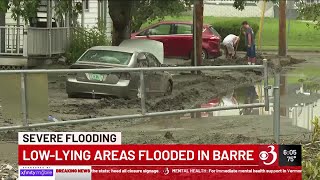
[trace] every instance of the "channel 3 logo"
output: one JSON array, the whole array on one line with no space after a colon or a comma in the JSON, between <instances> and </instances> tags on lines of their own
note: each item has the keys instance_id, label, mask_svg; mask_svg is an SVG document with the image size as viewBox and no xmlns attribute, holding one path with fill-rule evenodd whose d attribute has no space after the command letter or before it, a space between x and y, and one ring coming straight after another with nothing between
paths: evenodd
<instances>
[{"instance_id":1,"label":"channel 3 logo","mask_svg":"<svg viewBox=\"0 0 320 180\"><path fill-rule=\"evenodd\" d=\"M259 155L259 157L263 162L264 165L271 165L275 163L277 159L277 153L275 151L275 147L272 145L271 145L267 147L271 150L267 151L261 151Z\"/></svg>"},{"instance_id":2,"label":"channel 3 logo","mask_svg":"<svg viewBox=\"0 0 320 180\"><path fill-rule=\"evenodd\" d=\"M167 166L163 171L164 175L168 175L170 172L169 168Z\"/></svg>"}]
</instances>

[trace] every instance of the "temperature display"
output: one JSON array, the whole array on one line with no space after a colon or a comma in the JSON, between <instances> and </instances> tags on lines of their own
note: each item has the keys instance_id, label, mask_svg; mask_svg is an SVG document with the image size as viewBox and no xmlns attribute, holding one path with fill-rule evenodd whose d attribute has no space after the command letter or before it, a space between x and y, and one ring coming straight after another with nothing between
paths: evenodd
<instances>
[{"instance_id":1,"label":"temperature display","mask_svg":"<svg viewBox=\"0 0 320 180\"><path fill-rule=\"evenodd\" d=\"M301 145L280 145L279 150L279 156L280 154L279 161L279 165L282 166L301 166Z\"/></svg>"}]
</instances>

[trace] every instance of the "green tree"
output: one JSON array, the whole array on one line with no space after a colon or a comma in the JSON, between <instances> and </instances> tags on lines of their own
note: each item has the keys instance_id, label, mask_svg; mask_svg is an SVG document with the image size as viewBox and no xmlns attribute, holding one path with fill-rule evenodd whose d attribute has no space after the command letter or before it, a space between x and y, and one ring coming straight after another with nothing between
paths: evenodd
<instances>
[{"instance_id":1,"label":"green tree","mask_svg":"<svg viewBox=\"0 0 320 180\"><path fill-rule=\"evenodd\" d=\"M119 45L124 39L129 39L131 34L132 30L136 30L140 28L143 23L149 20L160 19L167 15L178 15L182 12L189 8L193 1L194 0L135 0L137 1L129 0L109 0L109 13L113 23L112 45ZM8 8L8 3L13 13L13 17L22 16L27 22L29 17L34 17L37 11L37 9L41 0L1 0L0 8ZM58 16L63 17L62 15L68 13L73 18L73 22L77 22L75 20L78 14L81 13L81 2L76 3L76 6L69 5L74 1L72 0L56 0L57 6L54 10L57 12ZM247 0L235 0L234 7L238 9L243 10Z\"/></svg>"},{"instance_id":2,"label":"green tree","mask_svg":"<svg viewBox=\"0 0 320 180\"><path fill-rule=\"evenodd\" d=\"M5 12L9 9L12 13L12 18L16 20L19 17L23 18L27 24L29 22L30 18L35 17L37 17L38 8L41 2L41 0L1 0L0 3L0 12ZM69 14L70 19L72 24L73 21L75 25L75 23L78 16L78 15L82 13L82 3L80 2L74 2L74 0L51 0L55 2L55 6L54 8L55 14L60 20L65 14Z\"/></svg>"},{"instance_id":3,"label":"green tree","mask_svg":"<svg viewBox=\"0 0 320 180\"><path fill-rule=\"evenodd\" d=\"M77 20L80 13L81 15L82 11L82 2L77 2L73 3L73 0L55 0L55 3L54 10L56 18L60 20L62 22L66 14L67 15L69 16L70 26L73 27L77 26L78 24Z\"/></svg>"},{"instance_id":4,"label":"green tree","mask_svg":"<svg viewBox=\"0 0 320 180\"><path fill-rule=\"evenodd\" d=\"M298 7L299 7L299 17L302 19L311 20L316 23L316 24L315 28L320 29L320 4L318 3L310 4L304 3L306 2L301 2Z\"/></svg>"},{"instance_id":5,"label":"green tree","mask_svg":"<svg viewBox=\"0 0 320 180\"><path fill-rule=\"evenodd\" d=\"M180 15L180 13L184 12L191 9L192 0L183 0L185 1L177 0L136 0L138 1L134 1L132 17L132 30L135 31L139 30L142 24L148 21L152 21L157 19L161 20L166 16L175 16Z\"/></svg>"},{"instance_id":6,"label":"green tree","mask_svg":"<svg viewBox=\"0 0 320 180\"><path fill-rule=\"evenodd\" d=\"M130 33L139 29L142 24L150 20L161 19L165 16L172 15L178 15L182 12L190 8L190 7L194 0L138 0L134 1L130 0L121 0L119 3L119 0L109 0L109 9L110 15L113 21L113 32L112 45L118 45L124 40L130 38ZM235 0L233 6L239 10L243 10L248 0ZM269 0L274 2L278 0L276 0Z\"/></svg>"},{"instance_id":7,"label":"green tree","mask_svg":"<svg viewBox=\"0 0 320 180\"><path fill-rule=\"evenodd\" d=\"M143 23L149 20L161 19L168 15L178 15L182 12L189 8L192 0L138 0L134 1L130 0L109 0L109 13L113 23L112 45L119 45L123 40L131 38L130 37L131 32L139 29Z\"/></svg>"},{"instance_id":8,"label":"green tree","mask_svg":"<svg viewBox=\"0 0 320 180\"><path fill-rule=\"evenodd\" d=\"M40 3L40 0L7 0L8 4L3 3L2 8L7 7L12 13L12 18L15 20L19 19L18 18L18 17L22 17L25 21L26 22L28 22L30 17L36 17L38 8Z\"/></svg>"}]
</instances>

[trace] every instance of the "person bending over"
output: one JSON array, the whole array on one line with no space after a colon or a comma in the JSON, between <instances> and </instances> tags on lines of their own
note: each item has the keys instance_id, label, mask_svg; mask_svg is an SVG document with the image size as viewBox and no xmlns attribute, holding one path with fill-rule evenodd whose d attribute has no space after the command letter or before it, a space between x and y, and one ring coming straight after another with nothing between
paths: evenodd
<instances>
[{"instance_id":1,"label":"person bending over","mask_svg":"<svg viewBox=\"0 0 320 180\"><path fill-rule=\"evenodd\" d=\"M222 44L224 48L225 55L227 59L232 58L235 56L235 49L239 42L240 38L237 36L233 34L229 34L229 35L225 37L222 43Z\"/></svg>"}]
</instances>

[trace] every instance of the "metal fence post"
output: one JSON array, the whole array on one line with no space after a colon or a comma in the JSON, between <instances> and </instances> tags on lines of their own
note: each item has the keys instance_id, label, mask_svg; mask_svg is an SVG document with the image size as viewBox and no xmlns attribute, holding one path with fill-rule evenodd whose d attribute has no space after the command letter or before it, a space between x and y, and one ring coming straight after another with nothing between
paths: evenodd
<instances>
[{"instance_id":1,"label":"metal fence post","mask_svg":"<svg viewBox=\"0 0 320 180\"><path fill-rule=\"evenodd\" d=\"M193 57L192 57L193 59L191 61L193 60L194 62L193 66L197 66L197 46L196 42L197 44L196 35L197 33L196 28L197 30L196 25L196 9L195 4L198 2L196 2L197 0L192 1L194 2L193 5Z\"/></svg>"},{"instance_id":2,"label":"metal fence post","mask_svg":"<svg viewBox=\"0 0 320 180\"><path fill-rule=\"evenodd\" d=\"M264 95L265 107L265 111L269 111L269 97L268 88L269 90L268 81L268 64L267 59L263 59L264 73Z\"/></svg>"},{"instance_id":3,"label":"metal fence post","mask_svg":"<svg viewBox=\"0 0 320 180\"><path fill-rule=\"evenodd\" d=\"M145 115L146 111L145 95L145 84L143 71L140 71L140 90L141 102L141 106L142 114Z\"/></svg>"},{"instance_id":4,"label":"metal fence post","mask_svg":"<svg viewBox=\"0 0 320 180\"><path fill-rule=\"evenodd\" d=\"M280 142L280 73L278 72L276 72L274 78L274 98L274 103L273 107L274 111L273 127L274 138L277 144L278 143Z\"/></svg>"},{"instance_id":5,"label":"metal fence post","mask_svg":"<svg viewBox=\"0 0 320 180\"><path fill-rule=\"evenodd\" d=\"M26 84L26 77L25 73L21 73L21 104L23 119L23 124L24 126L28 126L29 125L27 111L27 101Z\"/></svg>"},{"instance_id":6,"label":"metal fence post","mask_svg":"<svg viewBox=\"0 0 320 180\"><path fill-rule=\"evenodd\" d=\"M52 28L50 28L48 29L49 39L48 43L49 53L49 57L51 57L52 53Z\"/></svg>"}]
</instances>

